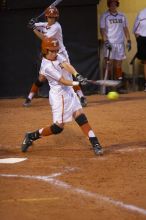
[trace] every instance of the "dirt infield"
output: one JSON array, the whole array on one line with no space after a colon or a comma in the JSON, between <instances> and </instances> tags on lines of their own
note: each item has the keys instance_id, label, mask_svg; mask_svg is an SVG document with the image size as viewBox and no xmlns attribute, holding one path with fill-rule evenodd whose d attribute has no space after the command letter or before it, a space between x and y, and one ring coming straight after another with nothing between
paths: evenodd
<instances>
[{"instance_id":1,"label":"dirt infield","mask_svg":"<svg viewBox=\"0 0 146 220\"><path fill-rule=\"evenodd\" d=\"M27 108L22 107L23 99L0 100L0 159L9 158L27 158L26 160L18 163L10 164L0 163L0 220L12 220L16 219L27 220L108 220L116 219L121 220L142 220L146 219L146 93L142 92L136 92L123 95L116 101L108 101L105 96L96 95L88 96L88 107L84 108L86 114L93 129L97 135L104 149L104 155L99 157L95 156L88 141L84 136L75 122L67 124L62 134L41 139L34 143L27 153L20 152L20 146L26 131L32 131L51 123L52 119L50 107L48 104L48 99L42 98L34 99L31 107Z\"/></svg>"}]
</instances>

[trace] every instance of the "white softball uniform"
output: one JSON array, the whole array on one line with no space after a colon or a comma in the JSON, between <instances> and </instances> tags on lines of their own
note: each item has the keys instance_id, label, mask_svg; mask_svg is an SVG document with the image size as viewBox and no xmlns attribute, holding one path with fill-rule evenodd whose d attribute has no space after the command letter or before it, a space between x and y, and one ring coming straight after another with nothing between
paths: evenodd
<instances>
[{"instance_id":1,"label":"white softball uniform","mask_svg":"<svg viewBox=\"0 0 146 220\"><path fill-rule=\"evenodd\" d=\"M135 21L133 29L133 33L137 34L141 36L146 37L146 7L145 9L141 10L137 16L135 20Z\"/></svg>"},{"instance_id":2,"label":"white softball uniform","mask_svg":"<svg viewBox=\"0 0 146 220\"><path fill-rule=\"evenodd\" d=\"M141 11L140 11L135 20L134 26L133 29L134 34L136 34L137 48L137 58L141 60L146 61L146 8Z\"/></svg>"},{"instance_id":3,"label":"white softball uniform","mask_svg":"<svg viewBox=\"0 0 146 220\"><path fill-rule=\"evenodd\" d=\"M48 81L50 88L49 95L49 99L52 110L53 116L53 122L56 123L56 122L61 123L72 121L72 116L74 112L82 108L82 107L78 98L72 87L73 86L66 86L60 83L59 81L62 76L66 79L71 80L72 78L71 74L67 72L60 67L60 65L62 62L62 57L58 55L57 60L53 61L48 60L44 58L43 57L42 63L43 63L41 67L40 74L44 75Z\"/></svg>"},{"instance_id":4,"label":"white softball uniform","mask_svg":"<svg viewBox=\"0 0 146 220\"><path fill-rule=\"evenodd\" d=\"M69 62L69 57L65 47L63 43L63 37L61 25L60 26L59 22L56 21L53 25L50 26L49 27L47 22L43 22L35 23L36 29L42 33L44 34L44 36L48 37L52 37L56 38L59 42L60 50L59 49L59 54L65 57L68 62Z\"/></svg>"},{"instance_id":5,"label":"white softball uniform","mask_svg":"<svg viewBox=\"0 0 146 220\"><path fill-rule=\"evenodd\" d=\"M125 46L124 42L125 40L125 36L123 28L128 27L127 20L124 14L120 12L113 14L108 10L109 11L104 12L101 17L100 20L100 28L105 30L105 33L108 39L112 46L112 50L110 58L112 59L121 60L126 58L125 53ZM107 57L107 50L108 49L104 48L104 56Z\"/></svg>"}]
</instances>

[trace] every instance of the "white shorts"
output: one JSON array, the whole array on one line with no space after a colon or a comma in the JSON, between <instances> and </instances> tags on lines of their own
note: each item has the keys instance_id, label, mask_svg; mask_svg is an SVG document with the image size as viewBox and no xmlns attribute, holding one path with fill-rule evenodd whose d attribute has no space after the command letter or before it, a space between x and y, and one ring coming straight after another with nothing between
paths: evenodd
<instances>
[{"instance_id":1,"label":"white shorts","mask_svg":"<svg viewBox=\"0 0 146 220\"><path fill-rule=\"evenodd\" d=\"M65 123L71 121L72 121L72 119L73 113L80 109L82 109L82 107L78 98L76 94L72 88L70 91L64 92L64 94L57 94L50 91L49 95L49 99L52 110L53 118L53 123L57 123L55 122L61 123Z\"/></svg>"},{"instance_id":2,"label":"white shorts","mask_svg":"<svg viewBox=\"0 0 146 220\"><path fill-rule=\"evenodd\" d=\"M122 60L126 58L125 50L125 46L124 43L120 43L122 44L110 44L112 45L112 49L110 55L110 59L117 60ZM104 57L108 57L108 51L104 46Z\"/></svg>"}]
</instances>

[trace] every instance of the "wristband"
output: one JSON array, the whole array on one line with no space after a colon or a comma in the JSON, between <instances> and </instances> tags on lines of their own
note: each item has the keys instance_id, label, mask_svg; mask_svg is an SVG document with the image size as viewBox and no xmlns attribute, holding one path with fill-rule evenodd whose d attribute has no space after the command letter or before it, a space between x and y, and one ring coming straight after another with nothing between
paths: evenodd
<instances>
[{"instance_id":1,"label":"wristband","mask_svg":"<svg viewBox=\"0 0 146 220\"><path fill-rule=\"evenodd\" d=\"M73 81L72 84L74 86L78 86L79 84L79 82L77 81Z\"/></svg>"},{"instance_id":2,"label":"wristband","mask_svg":"<svg viewBox=\"0 0 146 220\"><path fill-rule=\"evenodd\" d=\"M78 74L78 72L74 72L73 75L76 77Z\"/></svg>"}]
</instances>

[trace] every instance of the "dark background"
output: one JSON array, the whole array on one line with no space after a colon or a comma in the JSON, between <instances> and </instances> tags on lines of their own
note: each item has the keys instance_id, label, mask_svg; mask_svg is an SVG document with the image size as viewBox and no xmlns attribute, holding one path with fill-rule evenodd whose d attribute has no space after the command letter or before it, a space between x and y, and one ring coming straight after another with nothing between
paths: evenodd
<instances>
[{"instance_id":1,"label":"dark background","mask_svg":"<svg viewBox=\"0 0 146 220\"><path fill-rule=\"evenodd\" d=\"M30 19L39 15L44 9L50 5L53 1L41 0L4 0L0 2L1 9L0 12L0 27L1 31L0 38L0 75L1 73L0 82L0 98L8 97L12 97L26 96L28 93L32 83L38 75L41 60L40 59L40 41L31 30L27 28L27 24ZM98 0L83 0L80 2L77 0L64 0L56 7L59 9L60 15L59 21L62 27L64 39L64 43L68 51L71 62L77 70L80 73L90 79L99 79L98 47L97 34L97 8ZM83 88L85 94L93 94L98 88L92 85Z\"/></svg>"}]
</instances>

